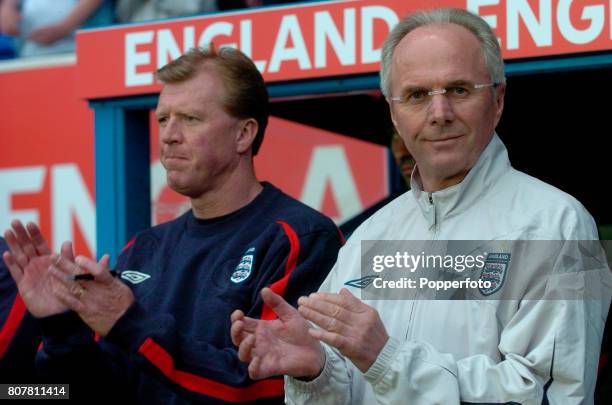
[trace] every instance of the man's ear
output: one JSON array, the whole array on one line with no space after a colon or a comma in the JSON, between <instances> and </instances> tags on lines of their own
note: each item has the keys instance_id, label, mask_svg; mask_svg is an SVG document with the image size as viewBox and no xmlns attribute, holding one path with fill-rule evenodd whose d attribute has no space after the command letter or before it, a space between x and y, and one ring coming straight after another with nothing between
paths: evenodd
<instances>
[{"instance_id":1,"label":"man's ear","mask_svg":"<svg viewBox=\"0 0 612 405\"><path fill-rule=\"evenodd\" d=\"M256 120L252 118L248 118L250 119L241 120L238 125L238 131L236 135L236 152L240 154L246 153L251 147L254 141L258 131L258 124Z\"/></svg>"},{"instance_id":2,"label":"man's ear","mask_svg":"<svg viewBox=\"0 0 612 405\"><path fill-rule=\"evenodd\" d=\"M499 84L495 90L494 96L496 112L495 113L495 123L494 127L497 127L502 115L504 107L505 92L506 88L506 84Z\"/></svg>"},{"instance_id":3,"label":"man's ear","mask_svg":"<svg viewBox=\"0 0 612 405\"><path fill-rule=\"evenodd\" d=\"M395 129L397 130L398 127L396 121L393 107L393 103L388 99L390 98L386 98L386 100L389 106L390 117Z\"/></svg>"}]
</instances>

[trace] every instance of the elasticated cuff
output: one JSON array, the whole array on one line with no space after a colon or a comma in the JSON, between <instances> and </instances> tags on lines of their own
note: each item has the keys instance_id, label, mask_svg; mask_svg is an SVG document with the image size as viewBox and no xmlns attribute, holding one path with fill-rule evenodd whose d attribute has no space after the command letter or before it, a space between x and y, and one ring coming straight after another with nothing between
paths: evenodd
<instances>
[{"instance_id":1,"label":"elasticated cuff","mask_svg":"<svg viewBox=\"0 0 612 405\"><path fill-rule=\"evenodd\" d=\"M290 381L297 391L306 393L316 391L321 391L331 378L332 372L333 367L330 360L330 356L328 356L326 352L327 348L325 348L325 362L324 367L320 374L314 379L309 381L300 380L289 376L287 377L287 381Z\"/></svg>"},{"instance_id":2,"label":"elasticated cuff","mask_svg":"<svg viewBox=\"0 0 612 405\"><path fill-rule=\"evenodd\" d=\"M136 300L128 309L125 313L115 324L104 339L122 348L128 352L136 351L145 339L145 333L142 327L147 316L147 311L142 307Z\"/></svg>"},{"instance_id":3,"label":"elasticated cuff","mask_svg":"<svg viewBox=\"0 0 612 405\"><path fill-rule=\"evenodd\" d=\"M67 347L86 345L92 342L94 335L93 331L83 322L76 312L70 311L38 319L38 322L41 329L44 347L46 351L62 350Z\"/></svg>"},{"instance_id":4,"label":"elasticated cuff","mask_svg":"<svg viewBox=\"0 0 612 405\"><path fill-rule=\"evenodd\" d=\"M379 382L387 371L392 361L400 347L400 342L396 339L390 336L389 338L376 360L370 367L364 375L365 379L373 386Z\"/></svg>"}]
</instances>

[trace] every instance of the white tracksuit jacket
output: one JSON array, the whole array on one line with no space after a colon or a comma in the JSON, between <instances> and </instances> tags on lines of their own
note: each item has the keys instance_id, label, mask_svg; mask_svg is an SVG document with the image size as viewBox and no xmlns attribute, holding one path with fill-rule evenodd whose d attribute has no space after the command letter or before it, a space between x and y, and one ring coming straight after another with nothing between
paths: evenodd
<instances>
[{"instance_id":1,"label":"white tracksuit jacket","mask_svg":"<svg viewBox=\"0 0 612 405\"><path fill-rule=\"evenodd\" d=\"M335 350L325 345L327 357L323 373L313 381L306 382L286 377L286 401L293 404L424 404L499 403L540 404L546 399L551 404L573 404L592 403L600 344L609 302L607 289L599 300L476 300L454 301L419 300L363 300L377 310L390 337L376 361L365 374ZM361 278L361 240L593 240L598 238L594 220L580 203L568 194L512 168L504 145L496 133L462 183L438 192L424 193L413 176L412 189L385 206L361 225L341 250L336 264L319 291L338 292L347 281ZM609 285L609 271L602 271L603 285ZM348 287L356 296L361 297L362 289Z\"/></svg>"}]
</instances>

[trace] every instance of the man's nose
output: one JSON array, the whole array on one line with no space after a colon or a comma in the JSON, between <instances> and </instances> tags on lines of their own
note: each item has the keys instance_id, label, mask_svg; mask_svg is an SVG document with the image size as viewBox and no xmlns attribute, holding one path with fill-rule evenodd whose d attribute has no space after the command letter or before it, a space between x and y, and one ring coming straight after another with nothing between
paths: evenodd
<instances>
[{"instance_id":1,"label":"man's nose","mask_svg":"<svg viewBox=\"0 0 612 405\"><path fill-rule=\"evenodd\" d=\"M160 127L160 138L162 142L167 143L172 143L179 142L182 138L182 131L180 123L175 117L170 117L166 123L165 127Z\"/></svg>"},{"instance_id":2,"label":"man's nose","mask_svg":"<svg viewBox=\"0 0 612 405\"><path fill-rule=\"evenodd\" d=\"M446 125L454 121L455 117L453 106L451 102L448 97L444 94L433 94L431 97L428 113L429 115L429 121L430 125L435 125L437 126Z\"/></svg>"}]
</instances>

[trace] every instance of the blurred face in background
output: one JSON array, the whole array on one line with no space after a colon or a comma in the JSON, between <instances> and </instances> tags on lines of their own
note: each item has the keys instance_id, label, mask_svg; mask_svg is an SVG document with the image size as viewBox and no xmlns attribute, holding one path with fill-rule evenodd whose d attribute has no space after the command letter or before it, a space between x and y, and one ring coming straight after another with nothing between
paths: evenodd
<instances>
[{"instance_id":1,"label":"blurred face in background","mask_svg":"<svg viewBox=\"0 0 612 405\"><path fill-rule=\"evenodd\" d=\"M398 168L406 185L410 185L410 181L413 170L416 162L406 147L401 137L396 133L393 134L391 145L391 150Z\"/></svg>"}]
</instances>

